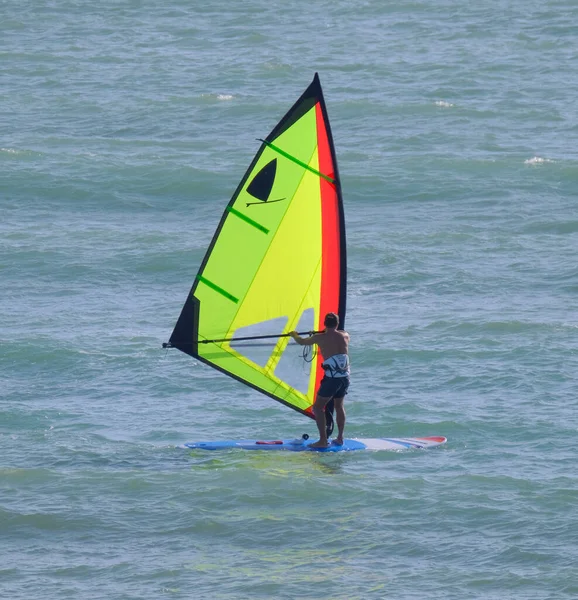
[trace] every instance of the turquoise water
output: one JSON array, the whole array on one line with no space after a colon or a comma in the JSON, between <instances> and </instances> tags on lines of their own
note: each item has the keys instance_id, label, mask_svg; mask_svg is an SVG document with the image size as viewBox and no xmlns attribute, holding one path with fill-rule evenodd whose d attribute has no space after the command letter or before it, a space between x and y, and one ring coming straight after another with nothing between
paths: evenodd
<instances>
[{"instance_id":1,"label":"turquoise water","mask_svg":"<svg viewBox=\"0 0 578 600\"><path fill-rule=\"evenodd\" d=\"M3 2L0 23L0 275L3 283L0 307L0 597L14 599L259 598L418 599L562 599L578 597L576 411L578 247L577 5L569 0L398 2L165 2L135 1L94 3L68 0L56 3ZM163 350L222 211L263 137L307 86L316 70L324 87L343 182L349 253L348 329L352 337L353 381L347 403L349 437L446 435L448 446L426 452L317 455L266 453L189 453L178 446L199 439L294 437L314 431L314 423L175 351Z\"/></svg>"}]
</instances>

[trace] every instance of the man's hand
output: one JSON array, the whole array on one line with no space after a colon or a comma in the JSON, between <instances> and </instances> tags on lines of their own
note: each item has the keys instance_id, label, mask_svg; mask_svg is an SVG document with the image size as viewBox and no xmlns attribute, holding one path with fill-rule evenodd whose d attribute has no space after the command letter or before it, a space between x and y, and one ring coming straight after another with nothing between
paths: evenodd
<instances>
[{"instance_id":1,"label":"man's hand","mask_svg":"<svg viewBox=\"0 0 578 600\"><path fill-rule=\"evenodd\" d=\"M288 334L294 339L296 339L300 337L297 331L292 331Z\"/></svg>"}]
</instances>

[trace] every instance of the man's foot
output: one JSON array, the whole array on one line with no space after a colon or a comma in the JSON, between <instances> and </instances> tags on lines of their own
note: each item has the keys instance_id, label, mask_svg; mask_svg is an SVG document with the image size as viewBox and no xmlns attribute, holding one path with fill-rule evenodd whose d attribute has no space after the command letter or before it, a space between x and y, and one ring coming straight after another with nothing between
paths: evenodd
<instances>
[{"instance_id":1,"label":"man's foot","mask_svg":"<svg viewBox=\"0 0 578 600\"><path fill-rule=\"evenodd\" d=\"M332 441L333 445L342 446L343 444L343 438L341 437L337 437Z\"/></svg>"},{"instance_id":2,"label":"man's foot","mask_svg":"<svg viewBox=\"0 0 578 600\"><path fill-rule=\"evenodd\" d=\"M324 441L320 440L308 446L311 448L327 448L330 446L329 445L327 441L323 442Z\"/></svg>"}]
</instances>

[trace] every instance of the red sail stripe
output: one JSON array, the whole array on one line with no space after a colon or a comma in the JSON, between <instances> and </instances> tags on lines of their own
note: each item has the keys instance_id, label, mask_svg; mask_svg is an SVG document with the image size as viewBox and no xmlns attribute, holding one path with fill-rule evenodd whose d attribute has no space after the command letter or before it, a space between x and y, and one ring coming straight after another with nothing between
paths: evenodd
<instances>
[{"instance_id":1,"label":"red sail stripe","mask_svg":"<svg viewBox=\"0 0 578 600\"><path fill-rule=\"evenodd\" d=\"M334 184L329 182L323 178L319 178L320 186L322 218L322 265L319 320L318 325L319 330L324 329L323 321L326 312L339 312L340 282L340 229L338 199ZM335 177L333 162L326 127L320 103L316 103L316 111L319 171L331 177ZM321 364L321 358L317 356L316 389L318 389L320 381L324 374Z\"/></svg>"}]
</instances>

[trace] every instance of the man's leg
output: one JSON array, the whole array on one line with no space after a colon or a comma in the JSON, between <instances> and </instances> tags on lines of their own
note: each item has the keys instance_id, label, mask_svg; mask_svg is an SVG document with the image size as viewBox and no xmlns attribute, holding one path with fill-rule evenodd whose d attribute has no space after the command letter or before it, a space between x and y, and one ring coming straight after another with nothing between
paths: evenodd
<instances>
[{"instance_id":1,"label":"man's leg","mask_svg":"<svg viewBox=\"0 0 578 600\"><path fill-rule=\"evenodd\" d=\"M333 442L338 445L343 445L343 434L345 425L346 417L344 406L344 396L339 398L334 398L336 421L338 428L338 436Z\"/></svg>"},{"instance_id":2,"label":"man's leg","mask_svg":"<svg viewBox=\"0 0 578 600\"><path fill-rule=\"evenodd\" d=\"M313 406L313 410L320 437L319 441L310 445L310 447L319 448L323 448L328 447L328 442L326 428L325 407L331 398L329 397L323 397L318 395Z\"/></svg>"}]
</instances>

